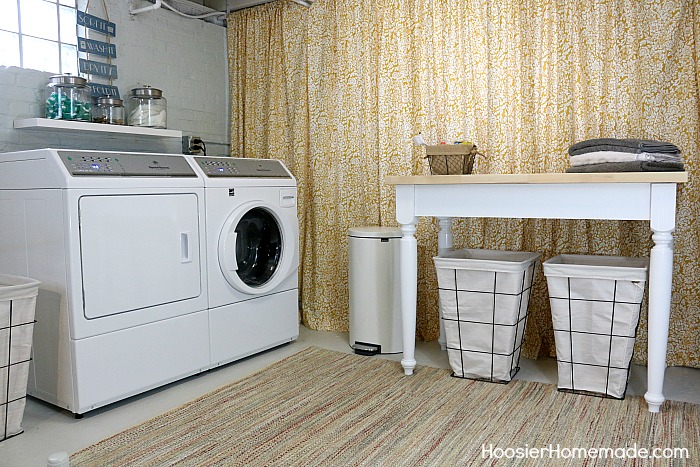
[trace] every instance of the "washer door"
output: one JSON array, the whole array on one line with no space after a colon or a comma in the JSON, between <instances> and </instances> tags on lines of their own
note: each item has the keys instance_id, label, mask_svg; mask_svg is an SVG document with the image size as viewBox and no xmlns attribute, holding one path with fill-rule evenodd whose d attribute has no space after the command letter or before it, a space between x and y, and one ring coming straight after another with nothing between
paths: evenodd
<instances>
[{"instance_id":1,"label":"washer door","mask_svg":"<svg viewBox=\"0 0 700 467\"><path fill-rule=\"evenodd\" d=\"M218 258L221 270L228 283L236 289L247 294L256 295L270 292L288 277L293 264L295 245L291 230L283 221L275 206L262 202L250 202L238 208L226 220L219 238Z\"/></svg>"}]
</instances>

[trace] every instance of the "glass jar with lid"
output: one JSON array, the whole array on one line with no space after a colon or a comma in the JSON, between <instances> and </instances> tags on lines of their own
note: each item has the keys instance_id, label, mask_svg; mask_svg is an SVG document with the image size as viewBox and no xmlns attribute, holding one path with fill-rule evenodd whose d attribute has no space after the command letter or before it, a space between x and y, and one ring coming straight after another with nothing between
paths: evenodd
<instances>
[{"instance_id":1,"label":"glass jar with lid","mask_svg":"<svg viewBox=\"0 0 700 467\"><path fill-rule=\"evenodd\" d=\"M125 125L125 110L123 104L123 100L118 98L104 96L97 99L97 105L93 112L93 122L98 123L103 123L119 125Z\"/></svg>"},{"instance_id":2,"label":"glass jar with lid","mask_svg":"<svg viewBox=\"0 0 700 467\"><path fill-rule=\"evenodd\" d=\"M163 96L161 90L147 85L141 88L135 88L131 90L128 102L128 124L131 126L161 128L167 128L167 101Z\"/></svg>"},{"instance_id":3,"label":"glass jar with lid","mask_svg":"<svg viewBox=\"0 0 700 467\"><path fill-rule=\"evenodd\" d=\"M90 121L91 117L91 92L87 85L87 80L81 77L68 74L50 76L45 92L45 117L51 119Z\"/></svg>"}]
</instances>

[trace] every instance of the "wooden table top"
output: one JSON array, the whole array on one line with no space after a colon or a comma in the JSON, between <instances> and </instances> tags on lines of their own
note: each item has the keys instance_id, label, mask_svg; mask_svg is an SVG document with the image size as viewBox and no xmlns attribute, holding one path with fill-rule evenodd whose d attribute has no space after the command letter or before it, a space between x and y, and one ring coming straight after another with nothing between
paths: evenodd
<instances>
[{"instance_id":1,"label":"wooden table top","mask_svg":"<svg viewBox=\"0 0 700 467\"><path fill-rule=\"evenodd\" d=\"M452 175L404 176L388 176L383 180L390 185L428 185L451 184L555 184L578 183L683 183L688 181L688 172L619 172L617 173L549 173L527 174L486 174Z\"/></svg>"}]
</instances>

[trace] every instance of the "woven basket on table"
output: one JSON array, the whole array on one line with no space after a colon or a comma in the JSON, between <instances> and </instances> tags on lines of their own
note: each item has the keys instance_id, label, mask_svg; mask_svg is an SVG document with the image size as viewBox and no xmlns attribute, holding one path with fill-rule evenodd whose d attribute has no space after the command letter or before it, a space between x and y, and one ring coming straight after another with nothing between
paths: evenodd
<instances>
[{"instance_id":1,"label":"woven basket on table","mask_svg":"<svg viewBox=\"0 0 700 467\"><path fill-rule=\"evenodd\" d=\"M473 170L475 159L477 155L481 155L477 150L476 146L472 144L460 144L448 145L438 145L426 146L426 158L428 159L432 175L452 175L471 174Z\"/></svg>"}]
</instances>

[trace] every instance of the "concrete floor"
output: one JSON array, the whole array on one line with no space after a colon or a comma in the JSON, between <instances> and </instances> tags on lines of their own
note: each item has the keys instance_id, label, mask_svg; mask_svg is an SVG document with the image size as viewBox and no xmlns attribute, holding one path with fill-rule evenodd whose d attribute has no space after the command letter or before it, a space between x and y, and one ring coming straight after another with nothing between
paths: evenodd
<instances>
[{"instance_id":1,"label":"concrete floor","mask_svg":"<svg viewBox=\"0 0 700 467\"><path fill-rule=\"evenodd\" d=\"M0 442L0 466L15 467L45 467L50 454L61 451L72 453L168 410L179 406L210 391L244 377L308 346L315 346L350 353L347 333L312 331L302 326L297 341L263 353L128 399L88 413L81 419L77 419L70 413L32 398L28 398L22 425L24 433ZM669 368L666 373L664 393L668 399L700 403L700 369L678 368ZM522 358L520 362L521 371L514 378L557 384L556 361L550 358L531 360ZM438 342L417 342L416 357L419 365L449 368L446 352L441 351ZM646 371L644 367L632 366L627 395L642 395L646 389ZM401 359L401 354L377 356L397 361Z\"/></svg>"}]
</instances>

